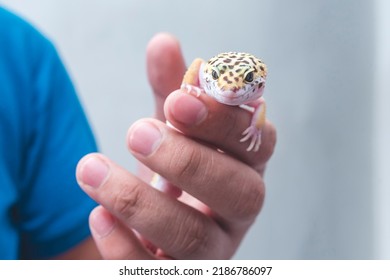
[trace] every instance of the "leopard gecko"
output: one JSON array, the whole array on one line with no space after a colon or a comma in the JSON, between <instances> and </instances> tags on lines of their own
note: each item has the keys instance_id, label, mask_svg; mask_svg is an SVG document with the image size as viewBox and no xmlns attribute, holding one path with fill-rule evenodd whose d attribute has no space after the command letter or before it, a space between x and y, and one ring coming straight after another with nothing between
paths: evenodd
<instances>
[{"instance_id":1,"label":"leopard gecko","mask_svg":"<svg viewBox=\"0 0 390 280\"><path fill-rule=\"evenodd\" d=\"M247 151L258 151L261 144L261 131L265 121L266 106L263 95L267 73L267 67L263 61L250 54L241 52L225 52L215 56L206 62L199 58L194 60L183 77L181 88L191 92L196 92L198 96L203 93L208 95L220 103L232 106L239 106L245 109L251 110L253 113L251 121L247 129L243 131L240 142L250 141ZM161 185L163 178L157 175L152 180L152 186Z\"/></svg>"}]
</instances>

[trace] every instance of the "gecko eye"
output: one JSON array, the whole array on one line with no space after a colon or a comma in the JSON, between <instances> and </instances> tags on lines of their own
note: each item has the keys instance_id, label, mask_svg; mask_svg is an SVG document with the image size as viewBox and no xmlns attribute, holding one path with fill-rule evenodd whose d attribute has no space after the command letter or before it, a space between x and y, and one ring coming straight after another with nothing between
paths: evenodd
<instances>
[{"instance_id":1,"label":"gecko eye","mask_svg":"<svg viewBox=\"0 0 390 280\"><path fill-rule=\"evenodd\" d=\"M246 74L244 81L249 83L253 81L254 77L253 72L248 72L250 73Z\"/></svg>"},{"instance_id":2,"label":"gecko eye","mask_svg":"<svg viewBox=\"0 0 390 280\"><path fill-rule=\"evenodd\" d=\"M212 70L212 76L214 80L217 80L219 78L219 74L216 70Z\"/></svg>"}]
</instances>

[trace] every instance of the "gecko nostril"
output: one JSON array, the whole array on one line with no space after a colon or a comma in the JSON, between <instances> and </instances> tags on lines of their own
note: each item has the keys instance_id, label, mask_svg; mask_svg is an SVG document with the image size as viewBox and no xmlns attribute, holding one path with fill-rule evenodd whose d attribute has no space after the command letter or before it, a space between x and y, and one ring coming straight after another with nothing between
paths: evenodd
<instances>
[{"instance_id":1,"label":"gecko nostril","mask_svg":"<svg viewBox=\"0 0 390 280\"><path fill-rule=\"evenodd\" d=\"M232 92L237 93L237 92L239 89L239 88L235 86L234 88L233 86L232 90L231 88Z\"/></svg>"}]
</instances>

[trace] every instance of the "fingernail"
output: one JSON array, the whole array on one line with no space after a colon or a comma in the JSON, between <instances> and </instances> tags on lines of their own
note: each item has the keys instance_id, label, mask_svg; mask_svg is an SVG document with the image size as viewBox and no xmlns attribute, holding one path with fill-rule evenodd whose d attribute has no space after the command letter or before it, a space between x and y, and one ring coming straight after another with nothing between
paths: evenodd
<instances>
[{"instance_id":1,"label":"fingernail","mask_svg":"<svg viewBox=\"0 0 390 280\"><path fill-rule=\"evenodd\" d=\"M173 116L177 121L186 125L195 125L200 123L206 118L207 114L207 108L199 99L192 95L188 94L181 94L174 102L171 107L171 112Z\"/></svg>"},{"instance_id":2,"label":"fingernail","mask_svg":"<svg viewBox=\"0 0 390 280\"><path fill-rule=\"evenodd\" d=\"M114 228L116 222L114 217L100 206L96 207L91 214L90 219L90 225L93 231L97 236L101 238L106 236L110 233L111 233Z\"/></svg>"},{"instance_id":3,"label":"fingernail","mask_svg":"<svg viewBox=\"0 0 390 280\"><path fill-rule=\"evenodd\" d=\"M162 138L162 135L159 129L151 123L143 121L139 121L130 128L128 137L129 141L129 148L133 151L142 155L147 156L151 154L156 150L160 143Z\"/></svg>"},{"instance_id":4,"label":"fingernail","mask_svg":"<svg viewBox=\"0 0 390 280\"><path fill-rule=\"evenodd\" d=\"M90 186L96 188L100 186L105 181L109 171L109 167L103 160L96 156L91 156L81 163L80 170L81 170L80 179L82 183Z\"/></svg>"}]
</instances>

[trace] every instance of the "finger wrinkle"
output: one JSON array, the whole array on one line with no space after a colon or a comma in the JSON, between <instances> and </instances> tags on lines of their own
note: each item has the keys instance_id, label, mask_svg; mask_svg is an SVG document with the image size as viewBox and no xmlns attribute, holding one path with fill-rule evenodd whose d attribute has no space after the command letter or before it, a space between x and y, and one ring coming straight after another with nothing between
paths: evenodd
<instances>
[{"instance_id":1,"label":"finger wrinkle","mask_svg":"<svg viewBox=\"0 0 390 280\"><path fill-rule=\"evenodd\" d=\"M261 210L264 200L265 195L265 191L264 184L260 176L256 174L258 177L257 183L254 182L252 178L246 177L240 178L241 183L237 189L236 194L236 200L231 200L232 204L229 206L235 214L234 220L238 221L242 224L252 223L257 215Z\"/></svg>"},{"instance_id":2,"label":"finger wrinkle","mask_svg":"<svg viewBox=\"0 0 390 280\"><path fill-rule=\"evenodd\" d=\"M195 146L190 147L185 147L182 145L178 145L169 161L170 170L173 170L173 173L177 175L180 182L188 181L193 178L197 178L196 176L203 173L203 167L202 163L204 163L202 150Z\"/></svg>"},{"instance_id":3,"label":"finger wrinkle","mask_svg":"<svg viewBox=\"0 0 390 280\"><path fill-rule=\"evenodd\" d=\"M196 219L188 213L186 217L180 217L181 223L179 229L176 234L176 238L172 239L178 244L173 245L180 249L179 253L181 258L195 259L203 257L207 251L210 251L209 245L210 235L209 223L206 217ZM176 245L179 244L179 246Z\"/></svg>"},{"instance_id":4,"label":"finger wrinkle","mask_svg":"<svg viewBox=\"0 0 390 280\"><path fill-rule=\"evenodd\" d=\"M131 186L126 186L119 188L119 192L113 197L112 206L112 210L119 214L122 220L129 222L133 220L138 211L137 210L142 208L142 205L140 205L142 202L142 182L135 181Z\"/></svg>"}]
</instances>

